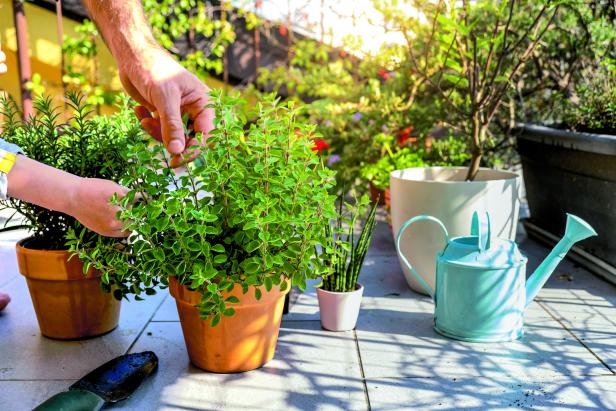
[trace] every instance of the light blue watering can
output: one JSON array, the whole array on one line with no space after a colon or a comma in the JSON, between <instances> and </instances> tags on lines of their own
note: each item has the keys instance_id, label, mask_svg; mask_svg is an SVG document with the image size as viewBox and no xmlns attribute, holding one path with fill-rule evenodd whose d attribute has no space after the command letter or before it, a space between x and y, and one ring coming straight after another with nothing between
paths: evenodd
<instances>
[{"instance_id":1,"label":"light blue watering can","mask_svg":"<svg viewBox=\"0 0 616 411\"><path fill-rule=\"evenodd\" d=\"M489 214L486 212L486 220L481 225L476 211L471 222L471 235L449 239L446 227L436 217L421 215L410 219L401 226L396 241L397 252L419 282L435 301L435 330L442 335L459 340L475 342L494 342L514 340L523 336L523 320L524 310L534 298L565 255L576 242L597 234L593 228L581 218L568 214L564 236L530 277L526 280L526 258L519 251L514 241L491 237ZM443 231L446 247L437 255L435 291L431 288L400 251L401 238L406 229L414 223L423 219L437 223Z\"/></svg>"}]
</instances>

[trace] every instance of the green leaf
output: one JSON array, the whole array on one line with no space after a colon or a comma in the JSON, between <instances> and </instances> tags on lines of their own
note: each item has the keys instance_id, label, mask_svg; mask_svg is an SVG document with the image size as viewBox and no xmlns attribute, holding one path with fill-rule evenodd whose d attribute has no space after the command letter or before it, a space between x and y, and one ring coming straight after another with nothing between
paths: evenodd
<instances>
[{"instance_id":1,"label":"green leaf","mask_svg":"<svg viewBox=\"0 0 616 411\"><path fill-rule=\"evenodd\" d=\"M216 255L213 259L214 263L219 264L221 264L227 261L227 256L224 254L218 254L220 255Z\"/></svg>"},{"instance_id":2,"label":"green leaf","mask_svg":"<svg viewBox=\"0 0 616 411\"><path fill-rule=\"evenodd\" d=\"M223 245L221 244L217 244L211 247L212 251L220 253L224 253L225 251L225 249Z\"/></svg>"},{"instance_id":3,"label":"green leaf","mask_svg":"<svg viewBox=\"0 0 616 411\"><path fill-rule=\"evenodd\" d=\"M265 287L268 292L271 291L273 285L272 283L272 279L269 277L265 277L264 282Z\"/></svg>"}]
</instances>

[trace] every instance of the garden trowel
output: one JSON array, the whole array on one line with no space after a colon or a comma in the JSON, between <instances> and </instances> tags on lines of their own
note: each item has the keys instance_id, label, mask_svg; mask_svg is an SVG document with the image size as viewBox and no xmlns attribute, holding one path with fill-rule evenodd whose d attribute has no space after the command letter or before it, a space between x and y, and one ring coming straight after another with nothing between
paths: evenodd
<instances>
[{"instance_id":1,"label":"garden trowel","mask_svg":"<svg viewBox=\"0 0 616 411\"><path fill-rule=\"evenodd\" d=\"M158 359L154 352L147 351L145 352L122 355L100 366L69 387L69 390L55 395L44 402L33 410L38 411L95 411L101 409L104 405L126 399L140 386L144 379L152 373L158 367Z\"/></svg>"}]
</instances>

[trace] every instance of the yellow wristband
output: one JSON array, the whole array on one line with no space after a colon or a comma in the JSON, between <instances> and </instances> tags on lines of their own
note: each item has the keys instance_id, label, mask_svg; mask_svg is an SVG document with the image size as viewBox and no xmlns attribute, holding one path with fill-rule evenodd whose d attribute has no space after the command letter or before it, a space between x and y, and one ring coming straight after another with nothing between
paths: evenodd
<instances>
[{"instance_id":1,"label":"yellow wristband","mask_svg":"<svg viewBox=\"0 0 616 411\"><path fill-rule=\"evenodd\" d=\"M16 154L0 149L0 172L6 173L7 175L12 168L16 160Z\"/></svg>"}]
</instances>

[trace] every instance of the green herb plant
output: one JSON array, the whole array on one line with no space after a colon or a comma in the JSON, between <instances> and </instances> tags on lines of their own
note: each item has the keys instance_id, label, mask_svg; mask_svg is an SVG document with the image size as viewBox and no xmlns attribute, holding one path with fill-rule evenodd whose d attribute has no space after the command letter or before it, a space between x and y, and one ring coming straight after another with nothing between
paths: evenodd
<instances>
[{"instance_id":1,"label":"green herb plant","mask_svg":"<svg viewBox=\"0 0 616 411\"><path fill-rule=\"evenodd\" d=\"M0 118L4 119L1 127L3 139L20 147L28 157L51 166L81 177L117 180L124 174L127 164L120 151L130 142L138 141L145 137L126 100L117 114L108 117L92 116L92 107L86 103L83 95L75 93L67 93L66 100L69 118L65 119L65 110L53 106L50 97L41 97L36 99L34 105L36 114L26 122L22 122L18 107L14 100L7 97L0 98ZM12 198L0 202L0 208L15 210L14 214L5 224L5 230L17 227L14 216L21 215L25 222L18 227L31 229L35 241L28 243L30 247L52 250L66 250L66 236L68 231L80 225L73 217ZM89 241L98 237L95 233L84 229L84 241Z\"/></svg>"},{"instance_id":2,"label":"green herb plant","mask_svg":"<svg viewBox=\"0 0 616 411\"><path fill-rule=\"evenodd\" d=\"M564 121L567 126L577 131L598 133L616 135L616 66L604 67L596 71L595 76L581 83L576 90L577 94L577 104L572 104L569 100L564 111Z\"/></svg>"},{"instance_id":3,"label":"green herb plant","mask_svg":"<svg viewBox=\"0 0 616 411\"><path fill-rule=\"evenodd\" d=\"M316 153L312 151L313 143L308 137L315 127L295 120L297 113L292 104L280 104L273 95L256 104L256 121L250 124L237 110L243 103L237 96L223 96L219 91L211 95L215 111L215 128L209 135L198 162L186 168L185 173L178 175L169 167L163 147L134 144L129 149L129 173L120 182L130 190L126 197L117 203L121 206L120 218L132 233L125 248L120 249L102 241L89 249L76 232L70 246L86 263L106 273L102 280L117 285L119 297L132 293L148 292L147 284L154 278L167 286L170 276L202 296L198 308L203 319L209 318L213 327L225 316L233 316L238 298L225 293L237 286L245 293L252 292L258 300L262 296L261 285L269 292L275 286L284 292L292 283L304 289L307 278L316 278L328 272L328 267L321 263L315 248L327 244L326 228L336 216L335 196L330 194L335 181L333 172L324 167Z\"/></svg>"},{"instance_id":4,"label":"green herb plant","mask_svg":"<svg viewBox=\"0 0 616 411\"><path fill-rule=\"evenodd\" d=\"M399 170L407 168L424 167L423 150L405 147L395 152L388 150L387 155L383 157L375 163L364 166L361 171L361 175L366 181L371 182L377 189L384 190L390 187L390 173L395 170Z\"/></svg>"},{"instance_id":5,"label":"green herb plant","mask_svg":"<svg viewBox=\"0 0 616 411\"><path fill-rule=\"evenodd\" d=\"M327 291L336 292L353 292L357 286L357 281L367 252L370 244L376 223L377 202L372 204L363 223L360 233L356 235L355 230L360 221L361 216L365 214L370 202L365 194L354 204L345 203L340 197L338 217L334 226L328 226L326 231L330 240L329 245L322 254L325 265L330 267L331 274L323 276L320 288Z\"/></svg>"}]
</instances>

